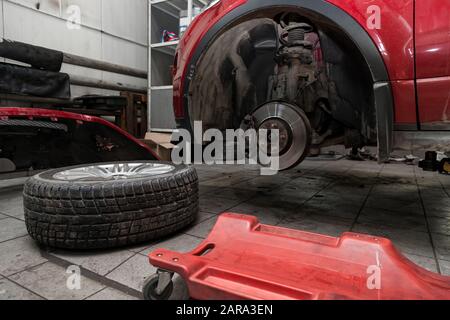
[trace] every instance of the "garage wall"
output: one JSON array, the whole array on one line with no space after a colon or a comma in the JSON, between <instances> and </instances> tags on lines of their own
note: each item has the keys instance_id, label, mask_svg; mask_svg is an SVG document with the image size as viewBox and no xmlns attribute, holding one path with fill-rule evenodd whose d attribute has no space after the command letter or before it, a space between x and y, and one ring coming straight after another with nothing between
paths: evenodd
<instances>
[{"instance_id":1,"label":"garage wall","mask_svg":"<svg viewBox=\"0 0 450 320\"><path fill-rule=\"evenodd\" d=\"M97 59L143 70L147 70L147 57L148 45L147 26L148 0L0 0L0 35L4 38L46 47L90 58ZM114 81L147 87L146 80L99 71L95 71L79 67L64 65L61 71L103 80ZM67 19L70 15L68 8L73 5L79 6L81 13L81 29L70 29L67 25ZM72 96L94 93L101 94L117 93L110 91L78 87L72 87Z\"/></svg>"}]
</instances>

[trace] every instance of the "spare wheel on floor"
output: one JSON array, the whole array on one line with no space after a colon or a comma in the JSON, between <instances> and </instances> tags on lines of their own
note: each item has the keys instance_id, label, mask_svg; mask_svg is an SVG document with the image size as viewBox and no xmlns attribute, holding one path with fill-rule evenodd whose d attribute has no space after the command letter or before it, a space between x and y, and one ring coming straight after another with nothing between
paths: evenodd
<instances>
[{"instance_id":1,"label":"spare wheel on floor","mask_svg":"<svg viewBox=\"0 0 450 320\"><path fill-rule=\"evenodd\" d=\"M198 195L198 179L195 169L187 166L161 162L139 161L86 165L50 170L35 176L28 180L24 188L24 200L25 218L28 231L32 238L46 246L71 249L90 249L109 248L141 243L168 235L178 231L191 224L196 218L199 206Z\"/></svg>"}]
</instances>

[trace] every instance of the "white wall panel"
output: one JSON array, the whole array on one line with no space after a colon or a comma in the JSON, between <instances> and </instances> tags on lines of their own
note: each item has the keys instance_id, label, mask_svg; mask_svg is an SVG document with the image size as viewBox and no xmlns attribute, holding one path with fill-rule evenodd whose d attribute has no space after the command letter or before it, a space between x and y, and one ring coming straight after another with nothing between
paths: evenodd
<instances>
[{"instance_id":1,"label":"white wall panel","mask_svg":"<svg viewBox=\"0 0 450 320\"><path fill-rule=\"evenodd\" d=\"M3 27L4 23L3 16L3 0L0 0L0 36L2 39L4 35L4 31Z\"/></svg>"},{"instance_id":2,"label":"white wall panel","mask_svg":"<svg viewBox=\"0 0 450 320\"><path fill-rule=\"evenodd\" d=\"M148 19L148 0L103 0L103 30L108 33L114 35L137 42L141 44L147 45L148 39L148 33L147 29Z\"/></svg>"},{"instance_id":3,"label":"white wall panel","mask_svg":"<svg viewBox=\"0 0 450 320\"><path fill-rule=\"evenodd\" d=\"M147 70L147 0L5 0L1 0L0 4L0 34L6 38L63 51L90 58L111 62L130 67ZM62 72L98 79L117 81L146 87L146 80L132 77L124 76L67 65L63 65ZM68 29L66 20L68 16L67 8L72 5L78 5L81 10L81 28L77 30ZM111 94L111 91L78 87L73 86L72 90L73 96L96 93L101 94ZM40 3L39 10L36 3Z\"/></svg>"},{"instance_id":4,"label":"white wall panel","mask_svg":"<svg viewBox=\"0 0 450 320\"><path fill-rule=\"evenodd\" d=\"M88 26L100 30L102 29L102 0L61 0L62 14L62 18L67 19L70 15L70 11L68 11L70 6L75 5L79 7L81 11L81 24L84 26Z\"/></svg>"},{"instance_id":5,"label":"white wall panel","mask_svg":"<svg viewBox=\"0 0 450 320\"><path fill-rule=\"evenodd\" d=\"M104 60L113 63L124 65L135 68L146 70L148 62L147 51L148 50L146 46L137 45L128 41L108 35L103 33L102 38L103 47L102 45L102 55Z\"/></svg>"},{"instance_id":6,"label":"white wall panel","mask_svg":"<svg viewBox=\"0 0 450 320\"><path fill-rule=\"evenodd\" d=\"M4 26L3 9L3 0L0 0L0 35L1 39L0 40L4 38ZM5 59L1 57L0 58L0 62L5 62Z\"/></svg>"},{"instance_id":7,"label":"white wall panel","mask_svg":"<svg viewBox=\"0 0 450 320\"><path fill-rule=\"evenodd\" d=\"M22 6L24 6L34 10L49 14L56 16L60 16L61 14L61 2L58 0L7 0L7 1L18 4Z\"/></svg>"},{"instance_id":8,"label":"white wall panel","mask_svg":"<svg viewBox=\"0 0 450 320\"><path fill-rule=\"evenodd\" d=\"M12 4L9 2L5 2L4 10L5 26L5 38L59 50L91 58L97 58L101 57L101 33L89 28L82 28L78 30L72 30L68 28L64 20L52 16L40 14L38 17L34 11Z\"/></svg>"}]
</instances>

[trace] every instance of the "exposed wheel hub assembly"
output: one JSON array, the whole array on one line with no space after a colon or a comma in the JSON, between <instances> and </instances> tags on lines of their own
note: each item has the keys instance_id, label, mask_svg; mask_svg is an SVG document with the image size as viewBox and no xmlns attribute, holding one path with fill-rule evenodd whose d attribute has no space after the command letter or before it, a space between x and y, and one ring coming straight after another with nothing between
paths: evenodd
<instances>
[{"instance_id":1,"label":"exposed wheel hub assembly","mask_svg":"<svg viewBox=\"0 0 450 320\"><path fill-rule=\"evenodd\" d=\"M251 116L252 127L257 130L278 130L279 134L279 158L280 170L285 170L294 167L300 163L308 154L311 143L312 132L310 123L304 112L296 106L283 102L269 102L256 110ZM268 150L270 153L270 146Z\"/></svg>"}]
</instances>

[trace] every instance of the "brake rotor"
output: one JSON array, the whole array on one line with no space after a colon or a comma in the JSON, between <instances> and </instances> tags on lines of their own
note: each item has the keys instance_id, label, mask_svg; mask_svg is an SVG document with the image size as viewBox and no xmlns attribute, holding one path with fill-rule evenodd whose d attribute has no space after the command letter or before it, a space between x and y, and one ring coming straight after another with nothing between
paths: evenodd
<instances>
[{"instance_id":1,"label":"brake rotor","mask_svg":"<svg viewBox=\"0 0 450 320\"><path fill-rule=\"evenodd\" d=\"M286 170L294 167L303 161L308 154L312 138L312 130L309 120L304 112L299 107L283 102L269 102L256 110L252 115L253 125L256 130L264 129L267 130L279 130L279 158L280 170Z\"/></svg>"}]
</instances>

